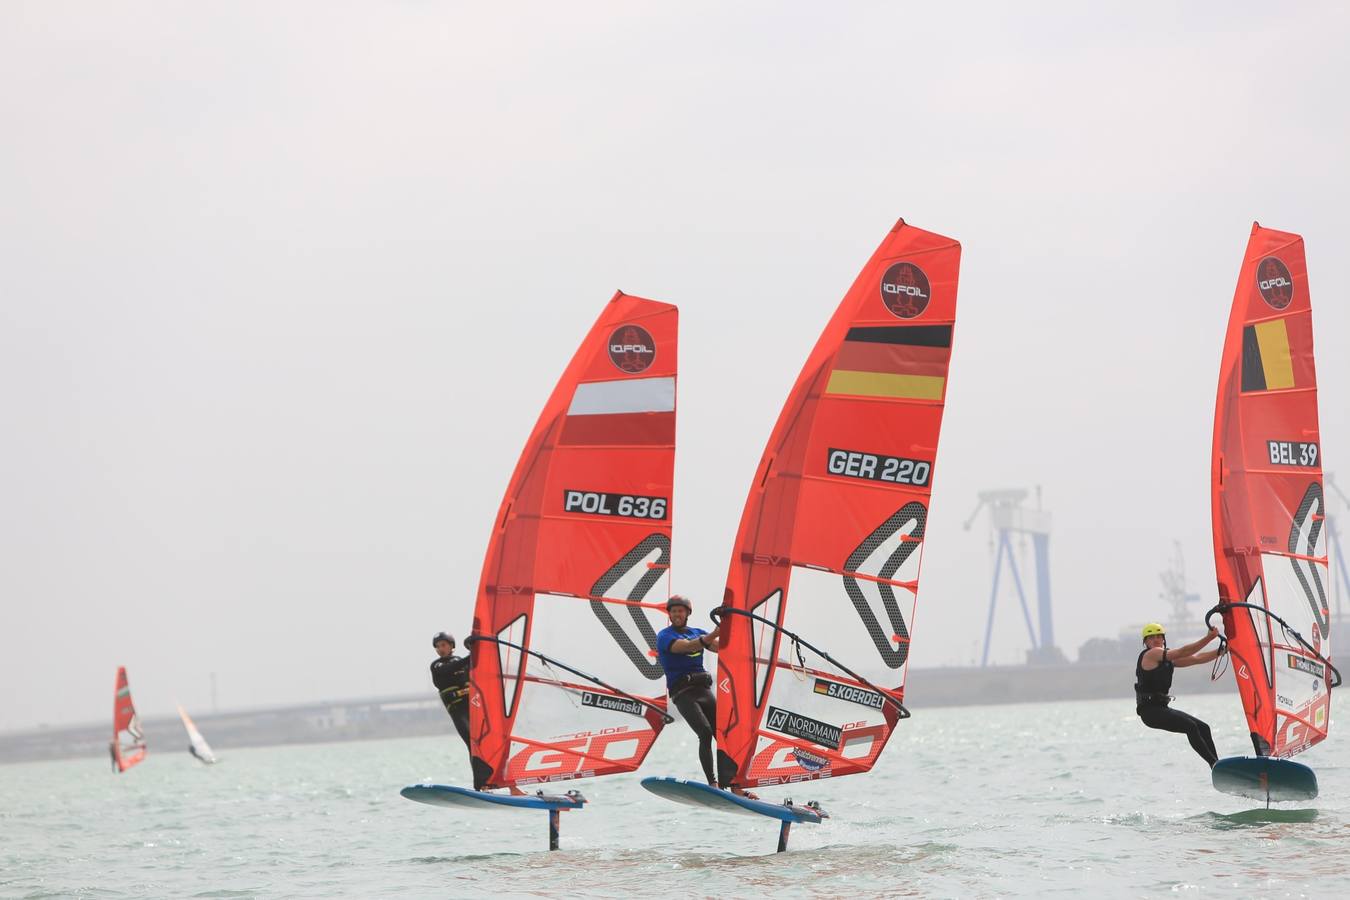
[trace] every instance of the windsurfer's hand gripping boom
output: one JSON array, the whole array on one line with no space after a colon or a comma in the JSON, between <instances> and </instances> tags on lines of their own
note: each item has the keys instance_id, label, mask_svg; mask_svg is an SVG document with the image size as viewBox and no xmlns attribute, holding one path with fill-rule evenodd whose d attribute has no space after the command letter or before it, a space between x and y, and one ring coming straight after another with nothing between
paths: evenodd
<instances>
[{"instance_id":1,"label":"windsurfer's hand gripping boom","mask_svg":"<svg viewBox=\"0 0 1350 900\"><path fill-rule=\"evenodd\" d=\"M1220 638L1217 628L1211 626L1204 637L1175 649L1167 651L1167 660L1177 667L1186 667L1208 663L1227 652L1225 642L1213 651L1201 652L1203 647ZM1158 652L1150 651L1154 665L1162 659L1162 648L1155 648Z\"/></svg>"}]
</instances>

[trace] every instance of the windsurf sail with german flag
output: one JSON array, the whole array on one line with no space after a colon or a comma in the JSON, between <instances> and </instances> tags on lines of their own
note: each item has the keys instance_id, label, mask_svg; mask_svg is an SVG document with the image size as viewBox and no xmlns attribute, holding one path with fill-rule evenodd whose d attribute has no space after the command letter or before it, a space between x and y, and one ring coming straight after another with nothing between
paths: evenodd
<instances>
[{"instance_id":1,"label":"windsurf sail with german flag","mask_svg":"<svg viewBox=\"0 0 1350 900\"><path fill-rule=\"evenodd\" d=\"M669 592L676 401L678 310L672 305L619 293L610 301L581 344L547 402L521 454L494 523L474 612L470 682L471 755L479 788L516 787L631 771L639 767L666 721L663 673L655 652L656 631L664 625L664 604Z\"/></svg>"},{"instance_id":2,"label":"windsurf sail with german flag","mask_svg":"<svg viewBox=\"0 0 1350 900\"><path fill-rule=\"evenodd\" d=\"M1207 615L1221 614L1233 669L1256 757L1289 758L1326 738L1330 724L1330 694L1341 678L1331 662L1325 507L1309 287L1302 237L1254 225L1237 284L1224 343L1215 411L1212 464L1212 518L1219 604ZM1215 774L1216 787L1226 762L1221 760Z\"/></svg>"},{"instance_id":3,"label":"windsurf sail with german flag","mask_svg":"<svg viewBox=\"0 0 1350 900\"><path fill-rule=\"evenodd\" d=\"M113 734L110 749L114 771L121 773L141 762L146 754L147 748L140 722L132 700L125 667L119 667L116 676L114 703Z\"/></svg>"},{"instance_id":4,"label":"windsurf sail with german flag","mask_svg":"<svg viewBox=\"0 0 1350 900\"><path fill-rule=\"evenodd\" d=\"M957 241L904 224L896 224L864 267L825 328L786 401L752 482L731 561L723 606L715 612L721 624L717 689L718 776L724 787L746 788L866 772L874 765L899 720L909 715L903 705L905 677L952 345L960 252Z\"/></svg>"}]
</instances>

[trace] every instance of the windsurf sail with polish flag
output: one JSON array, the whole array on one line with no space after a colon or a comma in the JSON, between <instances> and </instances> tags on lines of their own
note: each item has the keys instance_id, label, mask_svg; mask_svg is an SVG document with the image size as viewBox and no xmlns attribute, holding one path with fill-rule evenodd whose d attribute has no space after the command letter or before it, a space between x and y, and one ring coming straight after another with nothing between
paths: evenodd
<instances>
[{"instance_id":1,"label":"windsurf sail with polish flag","mask_svg":"<svg viewBox=\"0 0 1350 900\"><path fill-rule=\"evenodd\" d=\"M960 251L957 241L900 222L887 235L845 296L809 356L781 412L752 483L733 552L720 620L717 708L718 777L724 786L753 787L865 772L873 767L898 721L908 716L902 700L952 344Z\"/></svg>"},{"instance_id":2,"label":"windsurf sail with polish flag","mask_svg":"<svg viewBox=\"0 0 1350 900\"><path fill-rule=\"evenodd\" d=\"M1330 724L1330 694L1341 678L1331 662L1324 496L1310 299L1303 240L1300 236L1253 225L1231 309L1221 364L1214 423L1212 482L1212 514L1219 603L1208 615L1221 612L1234 674L1257 757L1289 758L1326 738Z\"/></svg>"},{"instance_id":3,"label":"windsurf sail with polish flag","mask_svg":"<svg viewBox=\"0 0 1350 900\"><path fill-rule=\"evenodd\" d=\"M217 759L207 742L192 720L180 704L177 708L180 718L185 728L189 740L190 754L201 762L208 765L216 763Z\"/></svg>"},{"instance_id":4,"label":"windsurf sail with polish flag","mask_svg":"<svg viewBox=\"0 0 1350 900\"><path fill-rule=\"evenodd\" d=\"M116 678L114 704L113 735L110 745L110 751L115 772L123 772L141 762L145 757L147 749L139 719L132 701L125 667L119 667Z\"/></svg>"},{"instance_id":5,"label":"windsurf sail with polish flag","mask_svg":"<svg viewBox=\"0 0 1350 900\"><path fill-rule=\"evenodd\" d=\"M654 649L669 591L676 398L678 310L672 305L619 293L610 301L579 347L545 406L521 454L497 516L486 556L474 616L470 686L471 753L477 779L486 789L532 785L631 771L639 766L667 721L664 676Z\"/></svg>"}]
</instances>

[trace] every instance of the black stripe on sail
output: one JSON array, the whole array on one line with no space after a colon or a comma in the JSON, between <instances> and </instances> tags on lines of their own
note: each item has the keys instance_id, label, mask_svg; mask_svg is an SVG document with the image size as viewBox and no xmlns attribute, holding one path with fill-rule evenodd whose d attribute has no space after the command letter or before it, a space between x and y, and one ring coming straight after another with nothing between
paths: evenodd
<instances>
[{"instance_id":1,"label":"black stripe on sail","mask_svg":"<svg viewBox=\"0 0 1350 900\"><path fill-rule=\"evenodd\" d=\"M1254 326L1248 325L1243 327L1241 366L1241 392L1264 391L1268 389L1259 345L1255 331Z\"/></svg>"},{"instance_id":2,"label":"black stripe on sail","mask_svg":"<svg viewBox=\"0 0 1350 900\"><path fill-rule=\"evenodd\" d=\"M886 326L854 327L848 331L845 340L851 342L857 342L950 348L952 339L952 325L928 325L924 326L906 325Z\"/></svg>"}]
</instances>

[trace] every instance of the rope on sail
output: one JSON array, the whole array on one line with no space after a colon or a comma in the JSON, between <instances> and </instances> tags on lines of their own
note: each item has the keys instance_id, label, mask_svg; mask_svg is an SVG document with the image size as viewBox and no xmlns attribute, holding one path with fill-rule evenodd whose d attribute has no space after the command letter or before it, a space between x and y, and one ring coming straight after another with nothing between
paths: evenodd
<instances>
[{"instance_id":1,"label":"rope on sail","mask_svg":"<svg viewBox=\"0 0 1350 900\"><path fill-rule=\"evenodd\" d=\"M769 626L793 641L799 660L801 660L800 648L805 647L830 663L863 685L878 693L884 701L895 707L899 714L900 720L910 718L912 714L902 703L894 698L891 694L845 666L825 651L813 645L795 633L782 627L773 621L746 610L724 606L720 606L709 611L710 618L720 626L722 614L731 614L745 617Z\"/></svg>"},{"instance_id":2,"label":"rope on sail","mask_svg":"<svg viewBox=\"0 0 1350 900\"><path fill-rule=\"evenodd\" d=\"M1209 620L1215 614L1231 609L1244 608L1262 613L1280 625L1284 634L1290 637L1325 665L1327 669L1335 678L1334 683L1327 678L1327 690L1342 686L1342 677L1338 669L1325 657L1308 643L1300 633L1279 616L1262 606L1244 602L1221 602L1205 613L1205 623L1207 627L1213 627Z\"/></svg>"},{"instance_id":3,"label":"rope on sail","mask_svg":"<svg viewBox=\"0 0 1350 900\"><path fill-rule=\"evenodd\" d=\"M640 704L658 713L666 725L675 721L664 709L646 700L623 691L597 677L567 665L556 659L518 644L490 635L471 635L464 640L467 647L477 642L489 642L509 647L538 659L551 669L553 665L612 692L616 695Z\"/></svg>"}]
</instances>

